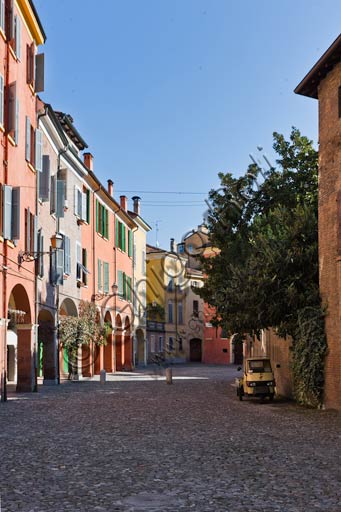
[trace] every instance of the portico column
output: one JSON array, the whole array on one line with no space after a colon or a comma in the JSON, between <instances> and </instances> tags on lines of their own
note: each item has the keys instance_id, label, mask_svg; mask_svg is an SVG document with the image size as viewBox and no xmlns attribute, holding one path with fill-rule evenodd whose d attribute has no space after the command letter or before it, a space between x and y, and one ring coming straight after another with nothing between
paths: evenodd
<instances>
[{"instance_id":1,"label":"portico column","mask_svg":"<svg viewBox=\"0 0 341 512\"><path fill-rule=\"evenodd\" d=\"M32 392L35 387L35 375L34 352L34 340L35 326L31 324L18 324L16 325L18 339L17 348L17 392Z\"/></svg>"}]
</instances>

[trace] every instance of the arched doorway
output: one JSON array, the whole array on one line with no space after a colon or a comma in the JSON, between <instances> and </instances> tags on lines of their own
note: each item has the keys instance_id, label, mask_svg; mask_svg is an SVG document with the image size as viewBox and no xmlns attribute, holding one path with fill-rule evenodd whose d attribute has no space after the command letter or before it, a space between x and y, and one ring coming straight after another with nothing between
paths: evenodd
<instances>
[{"instance_id":1,"label":"arched doorway","mask_svg":"<svg viewBox=\"0 0 341 512\"><path fill-rule=\"evenodd\" d=\"M34 341L30 302L26 290L21 284L17 284L13 289L10 295L8 306L8 324L6 337L9 341L6 348L7 354L7 364L9 364L10 376L17 385L17 391L33 391L36 386L36 375L35 360L36 354L34 345Z\"/></svg>"},{"instance_id":2,"label":"arched doorway","mask_svg":"<svg viewBox=\"0 0 341 512\"><path fill-rule=\"evenodd\" d=\"M44 378L44 381L50 381L57 382L58 373L57 368L57 351L53 316L49 310L40 310L38 317L38 364L37 369L38 377Z\"/></svg>"},{"instance_id":3,"label":"arched doorway","mask_svg":"<svg viewBox=\"0 0 341 512\"><path fill-rule=\"evenodd\" d=\"M108 312L106 312L104 320L107 333L106 341L106 345L104 345L104 369L108 372L112 372L114 367L113 364L113 344L112 327L112 323L111 314Z\"/></svg>"},{"instance_id":4,"label":"arched doorway","mask_svg":"<svg viewBox=\"0 0 341 512\"><path fill-rule=\"evenodd\" d=\"M122 323L121 318L119 314L116 315L115 324L115 341L116 363L116 371L122 371L123 367L123 363L124 351L122 345Z\"/></svg>"},{"instance_id":5,"label":"arched doorway","mask_svg":"<svg viewBox=\"0 0 341 512\"><path fill-rule=\"evenodd\" d=\"M142 329L137 329L136 332L137 349L136 352L136 364L139 365L144 365L146 364L145 357L145 337Z\"/></svg>"},{"instance_id":6,"label":"arched doorway","mask_svg":"<svg viewBox=\"0 0 341 512\"><path fill-rule=\"evenodd\" d=\"M132 341L130 324L130 320L128 316L126 316L125 320L124 331L125 329L124 336L124 355L123 359L124 363L124 369L127 370L132 370Z\"/></svg>"},{"instance_id":7,"label":"arched doorway","mask_svg":"<svg viewBox=\"0 0 341 512\"><path fill-rule=\"evenodd\" d=\"M237 365L242 365L243 363L243 336L239 334L234 334L231 339L232 347L233 359L233 363Z\"/></svg>"},{"instance_id":8,"label":"arched doorway","mask_svg":"<svg viewBox=\"0 0 341 512\"><path fill-rule=\"evenodd\" d=\"M74 374L78 372L78 358L72 362L70 355L68 351L65 347L60 347L59 362L60 374L61 378L69 378L72 373ZM69 316L78 317L78 310L76 305L73 300L69 298L65 298L61 304L59 311L60 316Z\"/></svg>"},{"instance_id":9,"label":"arched doorway","mask_svg":"<svg viewBox=\"0 0 341 512\"><path fill-rule=\"evenodd\" d=\"M193 362L201 362L202 360L202 340L198 338L194 338L190 340L190 361Z\"/></svg>"}]
</instances>

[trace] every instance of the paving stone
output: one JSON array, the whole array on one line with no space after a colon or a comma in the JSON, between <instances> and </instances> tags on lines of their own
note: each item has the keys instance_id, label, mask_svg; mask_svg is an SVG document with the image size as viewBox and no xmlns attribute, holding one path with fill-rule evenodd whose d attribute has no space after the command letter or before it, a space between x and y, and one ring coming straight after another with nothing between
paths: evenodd
<instances>
[{"instance_id":1,"label":"paving stone","mask_svg":"<svg viewBox=\"0 0 341 512\"><path fill-rule=\"evenodd\" d=\"M340 512L341 492L340 448L341 416L336 412L307 410L289 402L238 401L232 384L236 374L235 367L187 365L173 367L173 385L166 385L162 375L156 376L147 370L133 374L108 375L106 386L101 386L98 380L66 383L58 387L41 387L39 393L19 395L0 405L0 488L2 512L102 512L175 512L180 511L211 512Z\"/></svg>"}]
</instances>

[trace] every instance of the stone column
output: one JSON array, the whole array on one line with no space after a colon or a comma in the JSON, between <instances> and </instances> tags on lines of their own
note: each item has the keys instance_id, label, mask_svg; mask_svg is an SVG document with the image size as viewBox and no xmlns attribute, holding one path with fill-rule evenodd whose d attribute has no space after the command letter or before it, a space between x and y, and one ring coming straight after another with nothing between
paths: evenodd
<instances>
[{"instance_id":1,"label":"stone column","mask_svg":"<svg viewBox=\"0 0 341 512\"><path fill-rule=\"evenodd\" d=\"M17 392L33 392L35 385L34 346L33 346L35 326L31 324L19 324L16 326L17 330L18 341L17 350L17 365L18 370L17 377Z\"/></svg>"}]
</instances>

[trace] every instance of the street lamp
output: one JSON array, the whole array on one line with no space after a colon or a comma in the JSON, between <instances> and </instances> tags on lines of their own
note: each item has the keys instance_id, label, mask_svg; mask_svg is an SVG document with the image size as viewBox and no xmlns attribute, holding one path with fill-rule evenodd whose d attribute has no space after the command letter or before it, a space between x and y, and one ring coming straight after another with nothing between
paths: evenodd
<instances>
[{"instance_id":1,"label":"street lamp","mask_svg":"<svg viewBox=\"0 0 341 512\"><path fill-rule=\"evenodd\" d=\"M48 254L50 254L50 251L43 252L39 251L32 252L28 251L20 251L18 256L19 264L20 266L23 262L27 262L38 259L41 255ZM51 242L51 246L53 250L57 250L62 249L63 245L63 237L60 233L56 233L51 236L50 240Z\"/></svg>"}]
</instances>

